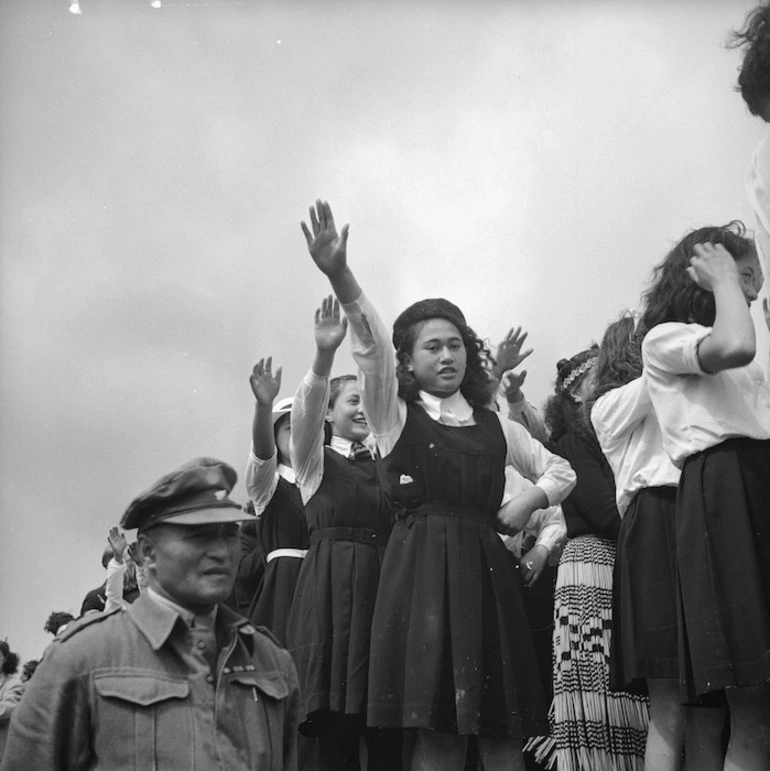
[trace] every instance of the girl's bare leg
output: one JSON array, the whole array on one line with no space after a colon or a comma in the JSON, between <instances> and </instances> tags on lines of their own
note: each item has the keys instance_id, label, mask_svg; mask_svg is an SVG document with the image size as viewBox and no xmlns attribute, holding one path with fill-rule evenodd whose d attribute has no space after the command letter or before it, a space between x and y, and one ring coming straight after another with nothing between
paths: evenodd
<instances>
[{"instance_id":1,"label":"girl's bare leg","mask_svg":"<svg viewBox=\"0 0 770 771\"><path fill-rule=\"evenodd\" d=\"M730 714L731 733L724 765L724 771L765 771L770 768L770 682L751 687L727 688L726 693Z\"/></svg>"}]
</instances>

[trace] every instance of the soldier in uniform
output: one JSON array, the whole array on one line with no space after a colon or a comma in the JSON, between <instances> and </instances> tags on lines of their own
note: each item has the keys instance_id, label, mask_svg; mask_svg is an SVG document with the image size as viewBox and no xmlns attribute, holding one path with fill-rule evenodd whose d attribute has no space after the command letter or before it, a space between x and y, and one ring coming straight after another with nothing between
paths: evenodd
<instances>
[{"instance_id":1,"label":"soldier in uniform","mask_svg":"<svg viewBox=\"0 0 770 771\"><path fill-rule=\"evenodd\" d=\"M295 769L299 700L297 677L290 655L264 630L256 628L222 604L230 594L237 574L239 551L238 523L251 517L227 496L236 481L236 472L224 462L201 457L168 474L132 502L120 522L125 529L138 528L138 551L149 578L148 590L126 610L91 615L71 625L48 649L14 716L3 761L2 771L21 769L184 769L257 769L267 771Z\"/></svg>"}]
</instances>

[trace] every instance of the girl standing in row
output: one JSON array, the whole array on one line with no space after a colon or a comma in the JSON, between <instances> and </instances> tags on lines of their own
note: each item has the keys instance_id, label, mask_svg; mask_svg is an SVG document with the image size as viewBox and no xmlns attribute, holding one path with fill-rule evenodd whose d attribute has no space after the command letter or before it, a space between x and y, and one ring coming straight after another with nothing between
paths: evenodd
<instances>
[{"instance_id":1,"label":"girl standing in row","mask_svg":"<svg viewBox=\"0 0 770 771\"><path fill-rule=\"evenodd\" d=\"M256 400L252 431L252 449L246 471L245 484L259 522L259 543L265 559L264 573L250 604L248 615L253 624L267 626L282 644L286 645L286 624L302 562L309 545L309 539L302 501L292 466L290 454L291 427L290 420L292 398L284 399L273 405L281 385L281 369L272 374L272 359L258 361L249 380Z\"/></svg>"},{"instance_id":2,"label":"girl standing in row","mask_svg":"<svg viewBox=\"0 0 770 771\"><path fill-rule=\"evenodd\" d=\"M647 706L645 697L611 691L609 687L613 572L620 519L615 501L615 484L612 472L599 446L588 417L586 401L591 389L598 348L592 347L558 363L555 393L546 404L545 417L554 451L566 458L577 472L577 485L562 505L569 540L559 562L555 594L553 649L554 693L552 715L556 757L559 771L576 771L587 768L597 771L633 770L642 768L647 727Z\"/></svg>"},{"instance_id":3,"label":"girl standing in row","mask_svg":"<svg viewBox=\"0 0 770 771\"><path fill-rule=\"evenodd\" d=\"M688 702L725 691L732 726L724 769L766 769L770 767L770 492L770 390L756 358L756 339L750 308L764 282L756 251L739 222L723 227L702 228L686 235L656 269L641 322L648 331L642 345L645 376L667 454L682 471L676 506L676 551L682 626L680 645L680 679Z\"/></svg>"},{"instance_id":4,"label":"girl standing in row","mask_svg":"<svg viewBox=\"0 0 770 771\"><path fill-rule=\"evenodd\" d=\"M392 524L392 511L379 484L374 460L366 443L370 430L362 409L357 380L353 375L329 379L335 354L345 336L347 325L340 315L339 303L329 296L316 312L314 332L316 345L314 361L295 395L291 415L291 455L307 518L311 545L301 567L290 613L287 638L297 666L306 719L301 729L305 734L318 736L319 768L334 771L359 770L359 746L362 736L368 745L368 771L398 771L401 767L401 733L366 728L370 633L384 550ZM325 442L325 423L329 429Z\"/></svg>"},{"instance_id":5,"label":"girl standing in row","mask_svg":"<svg viewBox=\"0 0 770 771\"><path fill-rule=\"evenodd\" d=\"M396 522L387 547L373 621L368 724L418 730L410 768L448 771L464 768L468 736L476 736L484 769L523 769L522 738L544 729L545 713L532 646L517 581L497 529L518 533L534 510L560 502L574 484L574 474L566 461L551 454L520 426L486 408L492 395L487 350L469 327L458 307L442 299L423 300L409 307L396 319L393 332L398 368L386 330L346 263L347 225L338 236L329 204L318 201L303 229L312 259L329 280L351 324L353 353L358 364L363 406L377 442L379 476L396 509ZM506 464L512 464L537 484L500 509Z\"/></svg>"},{"instance_id":6,"label":"girl standing in row","mask_svg":"<svg viewBox=\"0 0 770 771\"><path fill-rule=\"evenodd\" d=\"M675 504L680 473L664 451L660 427L655 416L642 367L641 346L642 333L632 315L626 315L606 329L594 371L591 418L598 440L615 476L617 509L622 519L618 539L613 581L613 621L610 684L615 687L650 696L650 717L644 757L646 771L678 771L687 732L686 753L688 767L704 771L716 771L722 767L721 737L725 714L721 706L693 708L689 710L681 703L678 685L678 636L676 582Z\"/></svg>"}]
</instances>

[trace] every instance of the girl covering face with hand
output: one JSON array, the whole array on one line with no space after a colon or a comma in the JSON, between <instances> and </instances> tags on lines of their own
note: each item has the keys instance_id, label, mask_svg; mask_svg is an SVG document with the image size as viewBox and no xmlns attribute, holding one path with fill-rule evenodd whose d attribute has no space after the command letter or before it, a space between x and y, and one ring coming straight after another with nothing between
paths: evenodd
<instances>
[{"instance_id":1,"label":"girl covering face with hand","mask_svg":"<svg viewBox=\"0 0 770 771\"><path fill-rule=\"evenodd\" d=\"M642 343L643 364L650 398L661 428L664 449L682 473L676 503L676 555L681 619L679 680L684 686L681 699L690 703L726 695L732 728L724 768L761 769L770 768L770 476L770 390L756 358L756 338L750 308L763 282L754 244L745 237L742 223L735 222L723 227L705 227L687 234L655 270L641 324L648 331Z\"/></svg>"}]
</instances>

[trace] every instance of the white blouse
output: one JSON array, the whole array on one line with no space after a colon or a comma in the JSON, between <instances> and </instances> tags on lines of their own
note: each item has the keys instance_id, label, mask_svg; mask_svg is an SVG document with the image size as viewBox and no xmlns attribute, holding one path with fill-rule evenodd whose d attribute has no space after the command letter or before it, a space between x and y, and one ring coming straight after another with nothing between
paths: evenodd
<instances>
[{"instance_id":1,"label":"white blouse","mask_svg":"<svg viewBox=\"0 0 770 771\"><path fill-rule=\"evenodd\" d=\"M770 391L761 366L755 361L744 367L729 369L713 374L707 373L701 368L698 357L698 347L701 341L711 333L711 328L700 325L670 322L656 326L646 336L642 344L643 363L650 396L662 430L663 445L674 464L681 468L687 457L734 437L747 437L761 440L770 439Z\"/></svg>"},{"instance_id":2,"label":"white blouse","mask_svg":"<svg viewBox=\"0 0 770 771\"><path fill-rule=\"evenodd\" d=\"M673 464L664 450L661 429L655 414L644 374L638 378L601 396L592 407L591 418L599 443L615 476L617 505L620 516L624 515L634 496L639 490L649 487L678 486L680 472Z\"/></svg>"}]
</instances>

